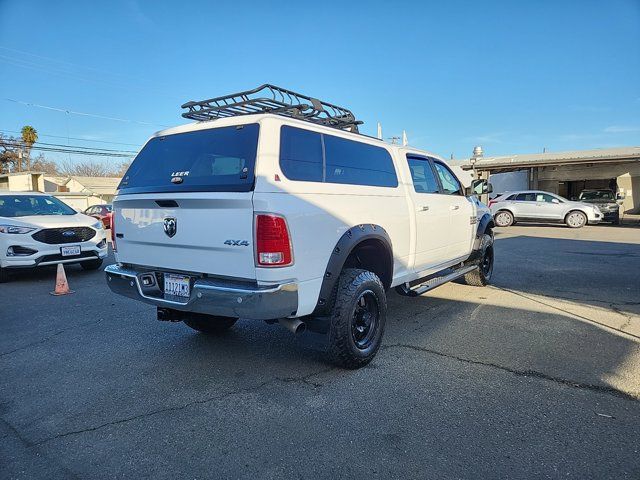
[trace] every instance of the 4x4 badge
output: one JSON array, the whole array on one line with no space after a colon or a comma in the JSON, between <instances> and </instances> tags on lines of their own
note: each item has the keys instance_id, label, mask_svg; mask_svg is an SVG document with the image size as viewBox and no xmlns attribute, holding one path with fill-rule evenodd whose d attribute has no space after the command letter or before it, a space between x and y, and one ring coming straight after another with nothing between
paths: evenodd
<instances>
[{"instance_id":1,"label":"4x4 badge","mask_svg":"<svg viewBox=\"0 0 640 480\"><path fill-rule=\"evenodd\" d=\"M163 226L165 234L169 237L173 237L177 232L177 219L174 217L165 217L164 220Z\"/></svg>"}]
</instances>

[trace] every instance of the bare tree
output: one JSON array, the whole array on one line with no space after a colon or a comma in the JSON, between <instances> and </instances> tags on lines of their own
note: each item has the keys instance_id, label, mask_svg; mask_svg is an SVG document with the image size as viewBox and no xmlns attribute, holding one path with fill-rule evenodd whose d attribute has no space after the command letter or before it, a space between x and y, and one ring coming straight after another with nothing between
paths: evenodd
<instances>
[{"instance_id":1,"label":"bare tree","mask_svg":"<svg viewBox=\"0 0 640 480\"><path fill-rule=\"evenodd\" d=\"M115 175L115 172L108 168L102 163L94 161L88 161L74 162L65 161L59 167L59 172L64 175L71 176L105 177Z\"/></svg>"},{"instance_id":2,"label":"bare tree","mask_svg":"<svg viewBox=\"0 0 640 480\"><path fill-rule=\"evenodd\" d=\"M32 167L33 171L42 172L48 175L59 175L58 166L54 161L47 160L42 153L33 159L32 163Z\"/></svg>"},{"instance_id":3,"label":"bare tree","mask_svg":"<svg viewBox=\"0 0 640 480\"><path fill-rule=\"evenodd\" d=\"M118 169L114 172L114 176L121 177L123 177L129 168L132 162L130 161L124 161L120 163L120 165L116 168Z\"/></svg>"},{"instance_id":4,"label":"bare tree","mask_svg":"<svg viewBox=\"0 0 640 480\"><path fill-rule=\"evenodd\" d=\"M18 167L19 159L18 151L19 147L18 141L12 137L0 134L0 173L8 173L15 170Z\"/></svg>"}]
</instances>

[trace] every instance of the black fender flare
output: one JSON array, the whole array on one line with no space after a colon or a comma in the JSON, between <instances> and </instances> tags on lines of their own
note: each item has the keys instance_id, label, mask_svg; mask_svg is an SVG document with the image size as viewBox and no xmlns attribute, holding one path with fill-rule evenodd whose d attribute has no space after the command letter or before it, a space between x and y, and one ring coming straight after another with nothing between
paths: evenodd
<instances>
[{"instance_id":1,"label":"black fender flare","mask_svg":"<svg viewBox=\"0 0 640 480\"><path fill-rule=\"evenodd\" d=\"M490 213L485 213L480 219L477 224L476 232L474 240L472 252L468 261L475 261L479 260L484 252L483 250L488 246L482 242L484 235L489 231L491 236L491 240L490 244L493 244L494 235L493 232L495 225L493 217Z\"/></svg>"},{"instance_id":2,"label":"black fender flare","mask_svg":"<svg viewBox=\"0 0 640 480\"><path fill-rule=\"evenodd\" d=\"M352 227L343 234L335 246L330 256L324 275L316 307L314 314L319 313L326 313L325 307L327 307L336 283L347 259L356 246L364 241L372 239L380 241L384 245L388 256L387 261L390 262L391 274L389 279L381 279L386 288L390 287L391 280L393 276L393 252L391 239L385 229L379 225L369 224L364 224Z\"/></svg>"}]
</instances>

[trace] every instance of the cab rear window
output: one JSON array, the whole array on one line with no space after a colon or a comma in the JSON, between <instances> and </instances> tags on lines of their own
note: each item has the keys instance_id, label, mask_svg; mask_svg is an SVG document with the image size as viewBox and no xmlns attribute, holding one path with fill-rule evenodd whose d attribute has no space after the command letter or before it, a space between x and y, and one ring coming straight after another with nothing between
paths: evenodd
<instances>
[{"instance_id":1,"label":"cab rear window","mask_svg":"<svg viewBox=\"0 0 640 480\"><path fill-rule=\"evenodd\" d=\"M150 140L139 153L124 176L119 186L120 193L150 193L173 192L214 191L249 191L253 189L255 164L259 130L259 124L246 125L209 129L156 137Z\"/></svg>"}]
</instances>

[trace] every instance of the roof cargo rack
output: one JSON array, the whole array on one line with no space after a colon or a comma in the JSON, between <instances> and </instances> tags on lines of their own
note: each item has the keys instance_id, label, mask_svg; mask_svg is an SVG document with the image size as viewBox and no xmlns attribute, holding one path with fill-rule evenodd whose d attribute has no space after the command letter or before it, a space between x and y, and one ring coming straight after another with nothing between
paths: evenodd
<instances>
[{"instance_id":1,"label":"roof cargo rack","mask_svg":"<svg viewBox=\"0 0 640 480\"><path fill-rule=\"evenodd\" d=\"M190 119L201 121L237 116L261 113L272 113L358 133L358 126L364 122L355 119L354 115L350 110L307 96L269 84L265 84L255 89L201 101L191 101L184 104L180 107L189 110L181 115Z\"/></svg>"}]
</instances>

